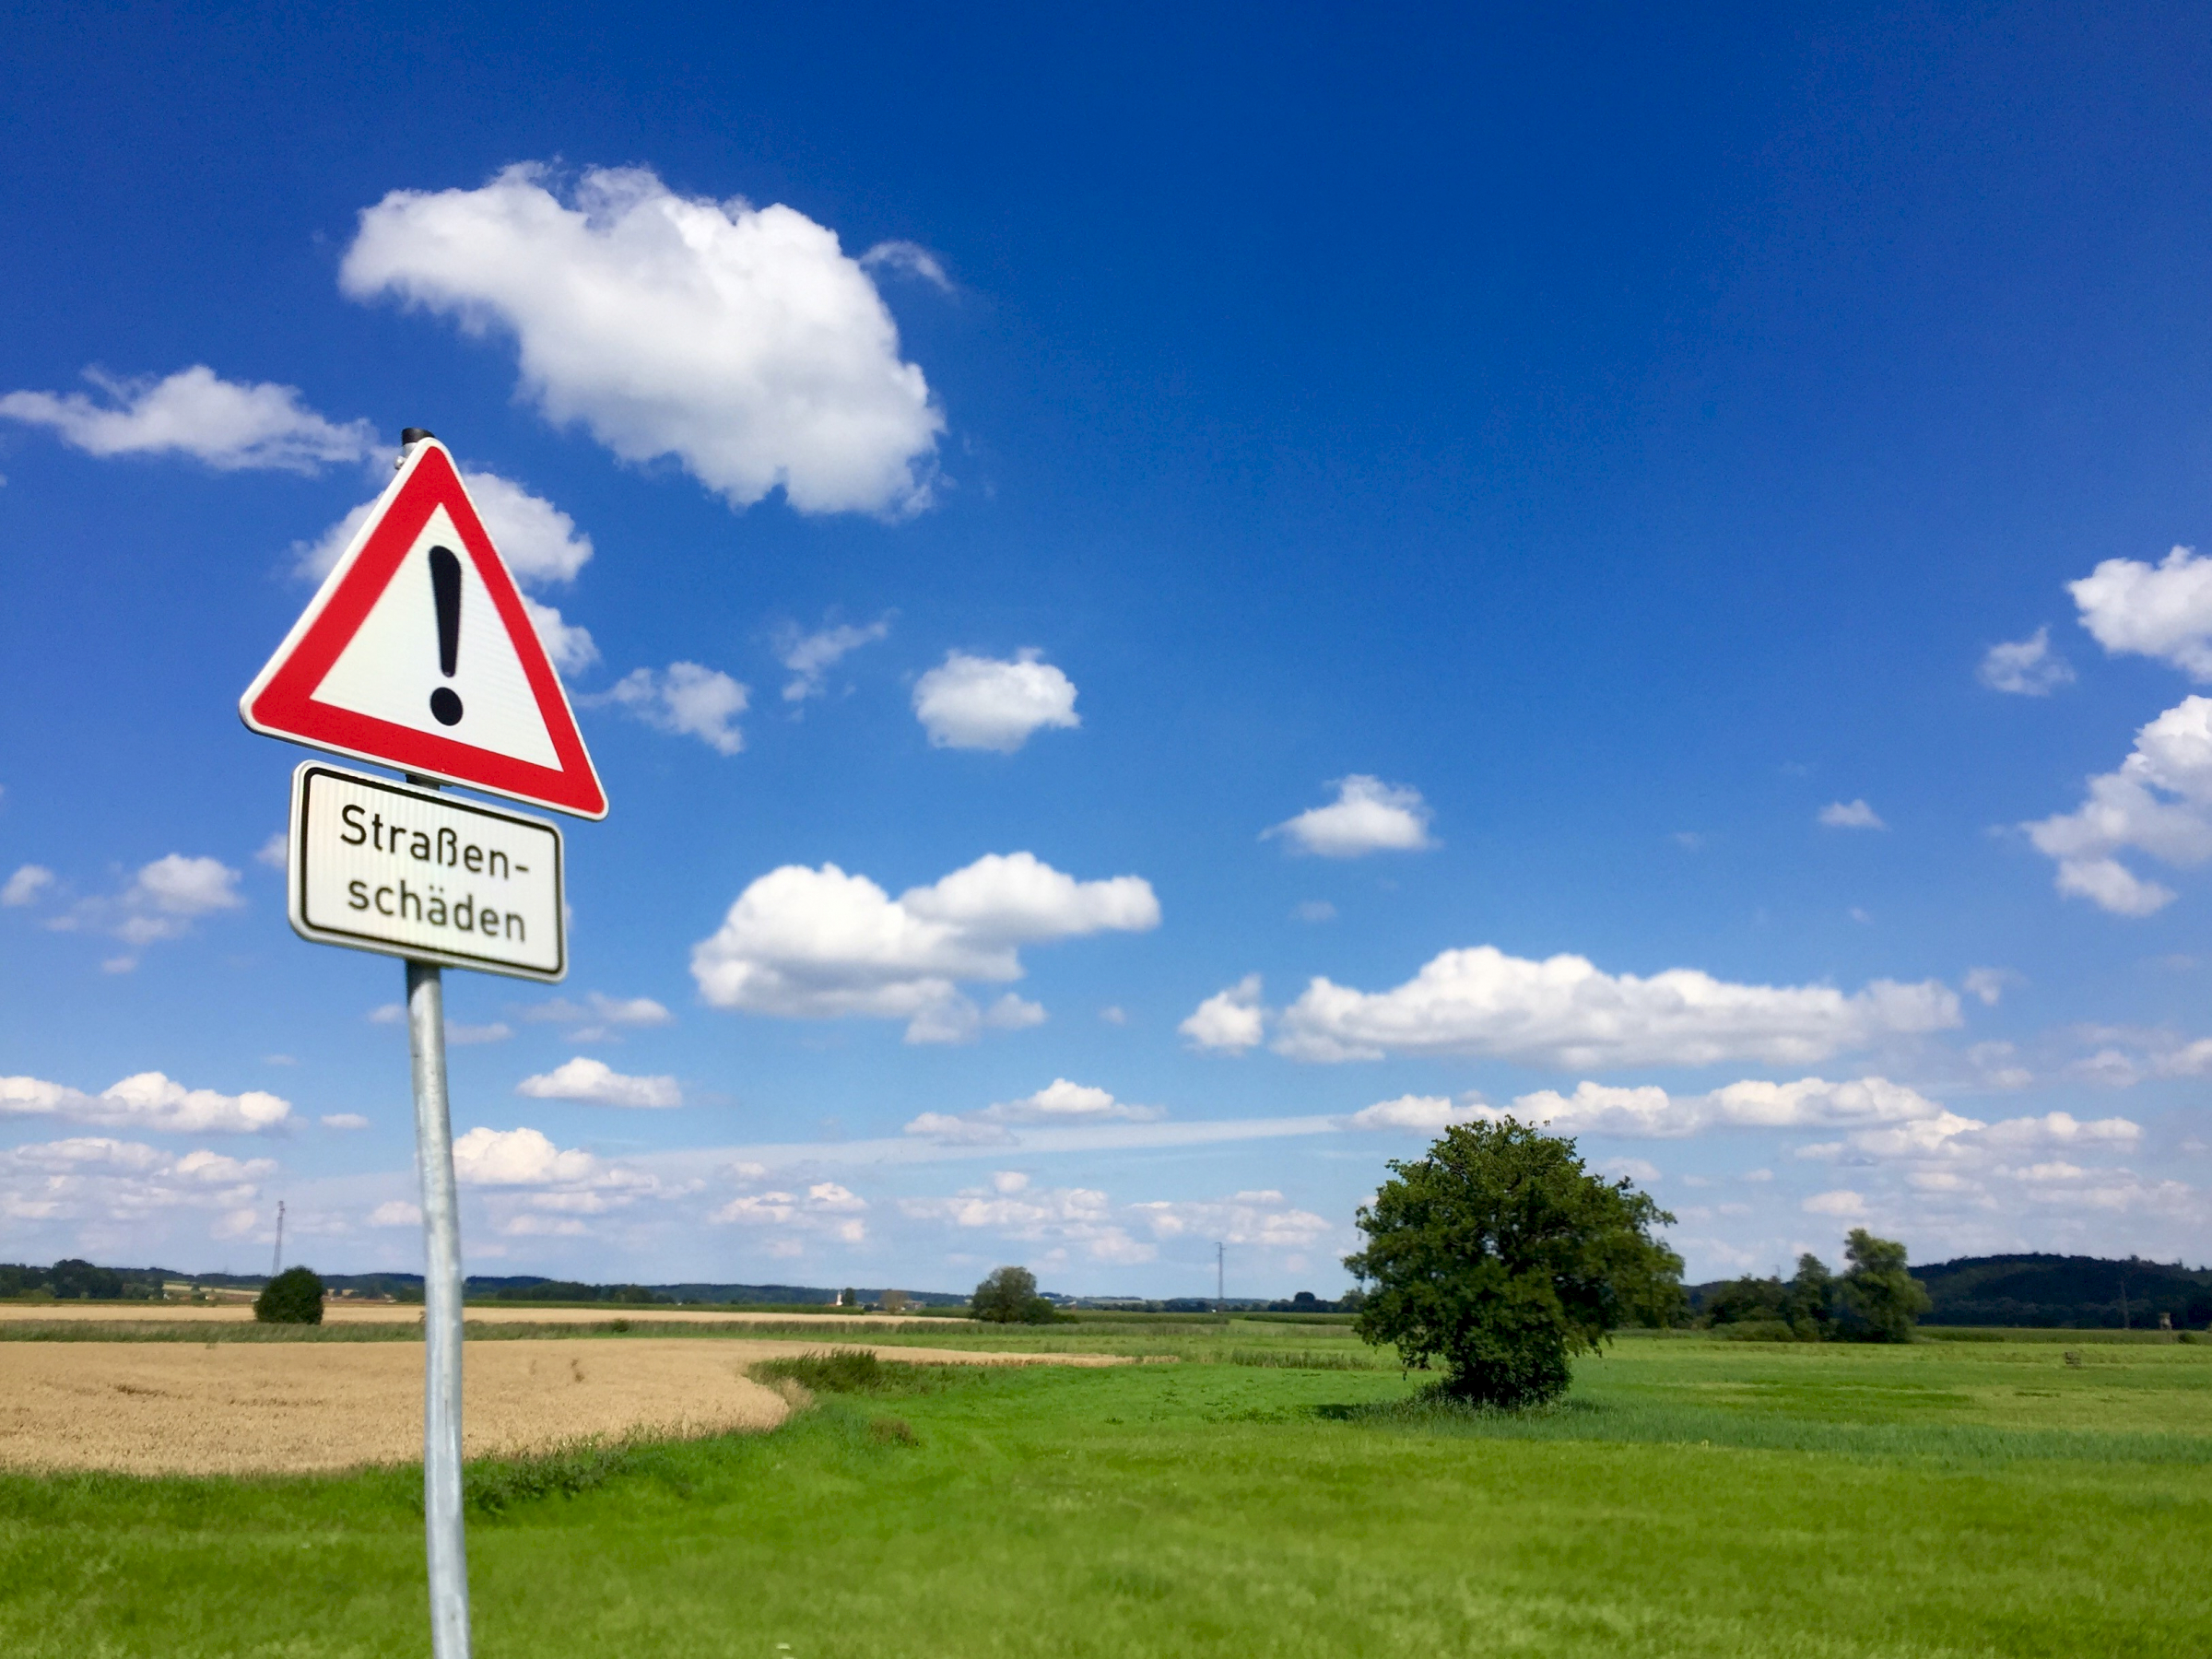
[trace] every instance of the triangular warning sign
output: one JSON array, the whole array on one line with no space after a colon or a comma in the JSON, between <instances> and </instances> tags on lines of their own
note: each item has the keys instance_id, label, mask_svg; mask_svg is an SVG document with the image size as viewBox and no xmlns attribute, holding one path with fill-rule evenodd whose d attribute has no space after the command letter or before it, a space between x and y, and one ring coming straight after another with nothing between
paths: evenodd
<instances>
[{"instance_id":1,"label":"triangular warning sign","mask_svg":"<svg viewBox=\"0 0 2212 1659\"><path fill-rule=\"evenodd\" d=\"M302 616L241 700L241 716L253 730L594 819L606 817L606 801L561 686L510 574L471 502L449 453L433 439L420 440Z\"/></svg>"}]
</instances>

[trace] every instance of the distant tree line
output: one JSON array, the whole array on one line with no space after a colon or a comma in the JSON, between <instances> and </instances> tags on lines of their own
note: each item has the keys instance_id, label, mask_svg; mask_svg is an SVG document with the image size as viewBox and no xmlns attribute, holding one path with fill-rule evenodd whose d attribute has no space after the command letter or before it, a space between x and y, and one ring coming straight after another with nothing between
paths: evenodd
<instances>
[{"instance_id":1,"label":"distant tree line","mask_svg":"<svg viewBox=\"0 0 2212 1659\"><path fill-rule=\"evenodd\" d=\"M1901 1243L1877 1238L1864 1229L1853 1229L1846 1241L1847 1271L1839 1278L1815 1253L1803 1253L1792 1278L1747 1277L1701 1288L1694 1308L1694 1323L1743 1336L1801 1341L1846 1340L1893 1342L1911 1341L1915 1324L1933 1305L1926 1288L1907 1270L1907 1250Z\"/></svg>"},{"instance_id":2,"label":"distant tree line","mask_svg":"<svg viewBox=\"0 0 2212 1659\"><path fill-rule=\"evenodd\" d=\"M49 1267L13 1264L0 1265L0 1297L53 1299L59 1300L159 1300L163 1295L163 1277L159 1270L121 1270L99 1266L79 1258L64 1258Z\"/></svg>"}]
</instances>

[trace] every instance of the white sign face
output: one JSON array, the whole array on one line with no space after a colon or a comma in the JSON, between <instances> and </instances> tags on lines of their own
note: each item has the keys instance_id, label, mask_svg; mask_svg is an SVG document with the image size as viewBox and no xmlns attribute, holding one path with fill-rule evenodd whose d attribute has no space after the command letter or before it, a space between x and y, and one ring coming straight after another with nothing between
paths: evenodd
<instances>
[{"instance_id":1,"label":"white sign face","mask_svg":"<svg viewBox=\"0 0 2212 1659\"><path fill-rule=\"evenodd\" d=\"M427 962L551 982L566 976L561 837L551 823L316 762L306 762L294 774L288 869L291 926L304 938Z\"/></svg>"}]
</instances>

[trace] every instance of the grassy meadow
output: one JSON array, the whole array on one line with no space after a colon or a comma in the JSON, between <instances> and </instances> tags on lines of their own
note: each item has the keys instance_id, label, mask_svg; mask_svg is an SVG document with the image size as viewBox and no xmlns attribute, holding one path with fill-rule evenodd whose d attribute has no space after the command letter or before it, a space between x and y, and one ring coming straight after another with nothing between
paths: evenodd
<instances>
[{"instance_id":1,"label":"grassy meadow","mask_svg":"<svg viewBox=\"0 0 2212 1659\"><path fill-rule=\"evenodd\" d=\"M1439 1409L1333 1322L1115 1318L983 1336L966 1325L877 1340L949 1345L1146 1353L1164 1361L1107 1370L881 1367L876 1378L813 1375L817 1403L776 1432L472 1466L470 1547L477 1652L484 1655L2194 1655L2212 1653L2212 1345L1983 1339L1878 1349L1635 1335L1582 1364L1564 1405L1520 1418ZM417 1471L382 1470L341 1477L257 1481L0 1477L0 1651L18 1655L411 1654L426 1651Z\"/></svg>"}]
</instances>

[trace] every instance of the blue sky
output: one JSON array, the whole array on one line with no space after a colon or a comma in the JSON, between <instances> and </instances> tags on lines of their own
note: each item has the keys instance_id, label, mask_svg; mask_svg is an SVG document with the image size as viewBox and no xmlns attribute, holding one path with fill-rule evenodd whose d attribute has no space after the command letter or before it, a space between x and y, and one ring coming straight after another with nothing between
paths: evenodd
<instances>
[{"instance_id":1,"label":"blue sky","mask_svg":"<svg viewBox=\"0 0 2212 1659\"><path fill-rule=\"evenodd\" d=\"M1225 1240L1234 1293L1335 1292L1356 1206L1445 1123L1508 1111L1549 1122L1660 1196L1694 1276L1771 1267L1865 1223L1929 1258L2001 1249L2195 1255L2208 1223L2212 807L2212 524L2206 44L2182 10L1850 8L1375 19L1317 7L745 16L332 7L307 31L276 10L8 9L0 435L0 1254L254 1268L285 1200L292 1253L335 1271L418 1264L399 966L293 938L272 853L298 751L245 732L234 704L386 476L401 426L430 427L455 453L555 646L613 805L606 823L569 825L572 977L559 990L449 975L466 1263L476 1272L962 1287L1009 1260L1068 1292L1198 1293Z\"/></svg>"}]
</instances>

